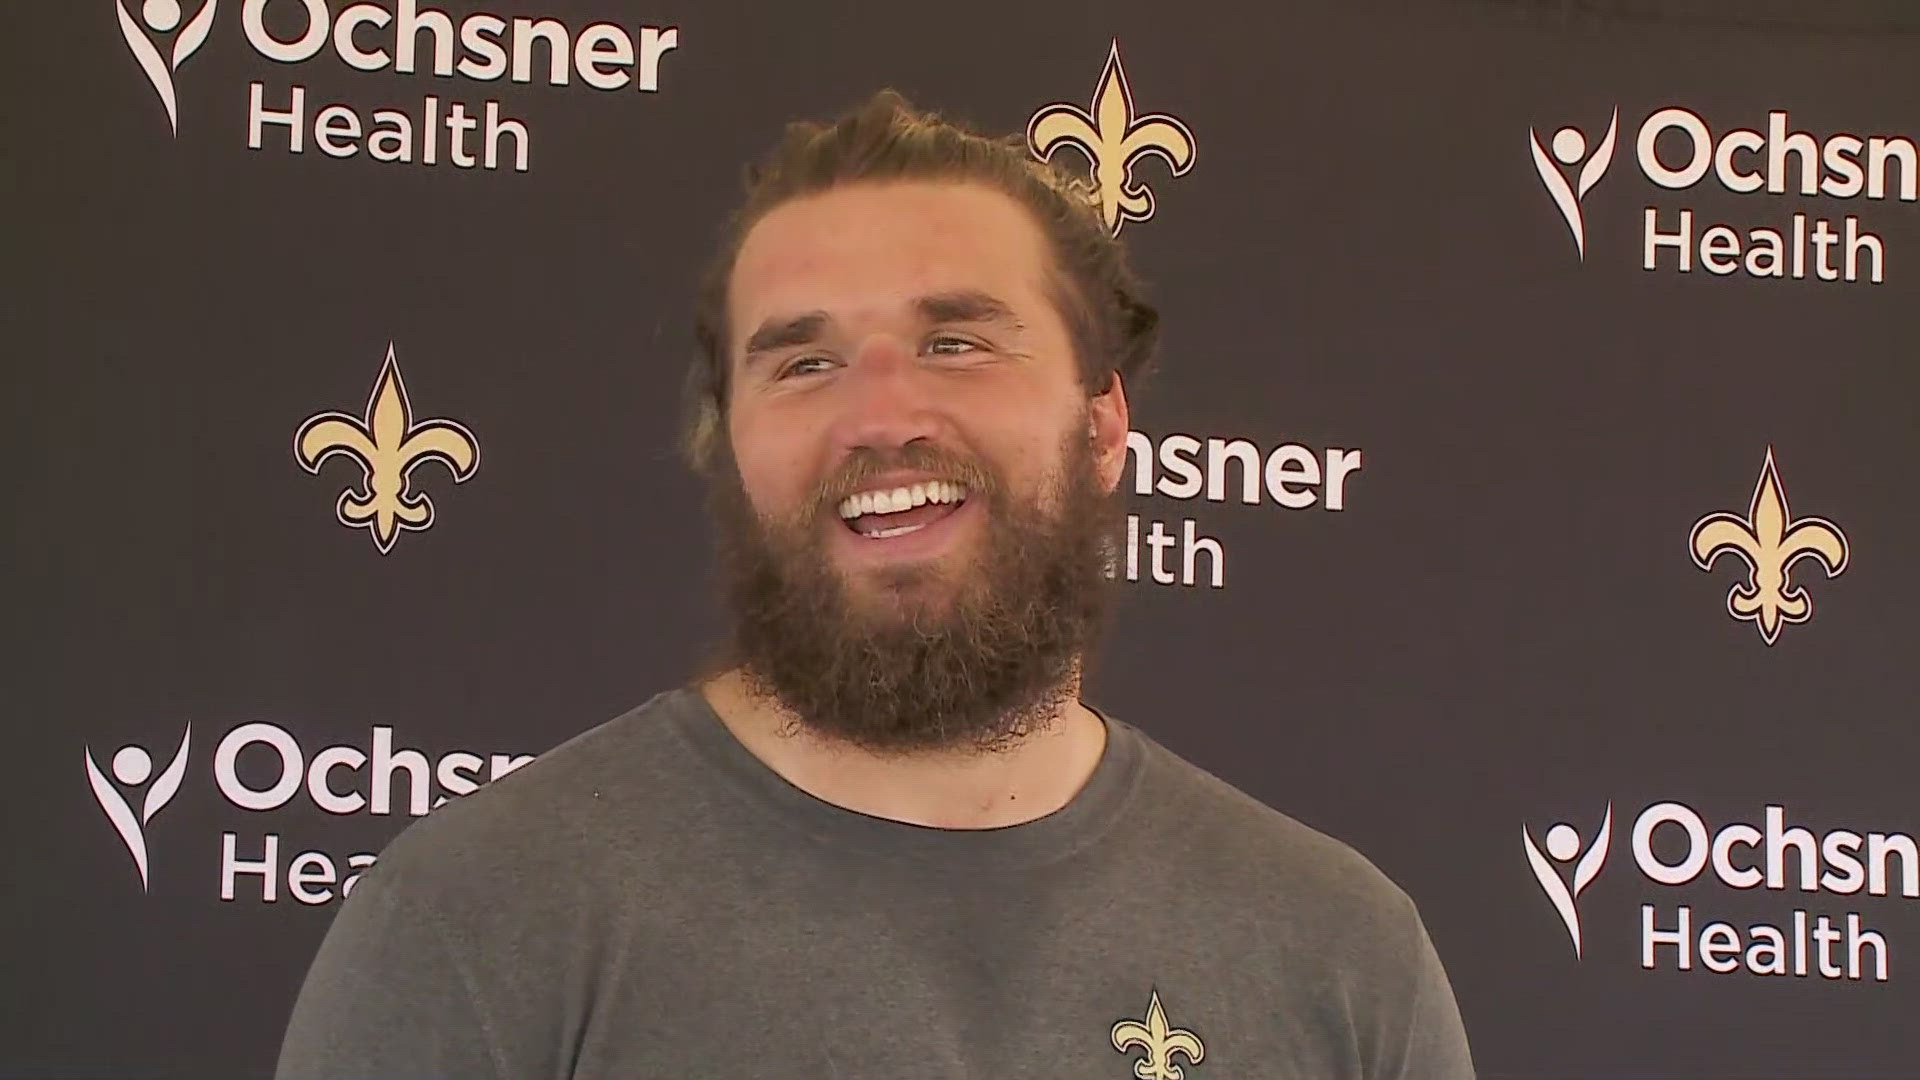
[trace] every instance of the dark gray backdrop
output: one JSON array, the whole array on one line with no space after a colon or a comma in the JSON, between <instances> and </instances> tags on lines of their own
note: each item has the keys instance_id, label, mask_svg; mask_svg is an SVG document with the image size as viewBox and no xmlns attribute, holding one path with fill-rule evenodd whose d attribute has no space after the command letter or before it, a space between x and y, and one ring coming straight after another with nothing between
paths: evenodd
<instances>
[{"instance_id":1,"label":"dark gray backdrop","mask_svg":"<svg viewBox=\"0 0 1920 1080\"><path fill-rule=\"evenodd\" d=\"M1920 1076L1920 899L1884 896L1656 885L1635 869L1626 834L1643 806L1680 800L1717 828L1778 805L1808 829L1916 833L1915 561L1920 203L1656 188L1636 166L1633 134L1654 109L1683 105L1720 133L1787 109L1795 130L1920 138L1920 30L1904 5L1151 3L907 5L545 1L484 7L492 14L679 28L655 93L354 71L332 54L278 64L247 44L240 0L222 0L205 44L177 69L178 135L106 0L6 6L12 491L8 955L0 1075L263 1076L333 905L263 900L257 877L221 899L221 834L244 855L377 852L410 816L239 809L214 785L213 746L241 723L279 724L311 755L334 743L370 750L373 724L421 752L538 753L678 680L715 630L698 490L670 450L695 277L748 161L792 118L832 116L877 87L1007 132L1053 101L1086 107L1115 40L1139 111L1179 117L1198 148L1184 176L1151 156L1133 164L1158 209L1122 230L1165 315L1164 376L1134 401L1139 431L1363 450L1342 510L1135 497L1142 522L1191 520L1225 552L1225 587L1133 584L1089 697L1266 802L1356 845L1416 898L1450 970L1484 1077ZM481 464L464 484L433 463L411 474L438 516L384 553L332 508L361 472L341 457L309 476L291 453L295 428L327 409L360 414L391 342L418 419L450 417L474 432ZM529 171L433 168L288 152L280 128L247 148L247 86L283 107L291 85L358 110L492 100L531 129ZM1769 445L1793 514L1831 519L1851 547L1843 574L1795 563L1815 613L1770 644L1724 608L1737 558L1702 573L1686 554L1690 528L1716 510L1744 514ZM1641 969L1639 904L1739 924L1854 911L1888 940L1888 982ZM1852 284L1640 269L1641 212L1747 228L1852 214L1884 241L1885 282ZM163 768L193 725L179 793L144 824L148 887L86 778L132 744ZM1587 842L1608 803L1616 814L1608 865L1580 898L1582 958L1525 858L1520 835L1570 821ZM1584 261L1530 159L1526 134L1577 125L1590 147L1619 108L1613 165L1583 201ZM254 747L239 772L265 788L274 758ZM275 0L268 23L297 33L299 4ZM149 783L118 786L136 814Z\"/></svg>"}]
</instances>

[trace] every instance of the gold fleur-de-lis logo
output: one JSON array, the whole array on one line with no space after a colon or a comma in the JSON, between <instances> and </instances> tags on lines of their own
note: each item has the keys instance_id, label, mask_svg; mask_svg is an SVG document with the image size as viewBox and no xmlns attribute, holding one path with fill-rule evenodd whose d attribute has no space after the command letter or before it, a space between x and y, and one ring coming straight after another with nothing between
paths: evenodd
<instances>
[{"instance_id":1,"label":"gold fleur-de-lis logo","mask_svg":"<svg viewBox=\"0 0 1920 1080\"><path fill-rule=\"evenodd\" d=\"M1134 1062L1133 1074L1139 1080L1180 1080L1184 1075L1184 1069L1173 1062L1175 1053L1184 1055L1190 1064L1199 1064L1204 1056L1204 1048L1197 1034L1187 1029L1170 1029L1156 989L1152 991L1145 1021L1127 1019L1117 1023L1112 1027L1111 1038L1115 1049L1123 1053L1136 1045L1144 1050L1146 1057Z\"/></svg>"},{"instance_id":2,"label":"gold fleur-de-lis logo","mask_svg":"<svg viewBox=\"0 0 1920 1080\"><path fill-rule=\"evenodd\" d=\"M1044 161L1063 143L1079 148L1091 162L1089 201L1097 205L1109 230L1116 236L1125 220L1144 221L1152 216L1155 203L1149 187L1128 181L1133 164L1144 155L1155 154L1171 165L1173 176L1181 176L1191 168L1195 152L1194 139L1185 124L1169 114L1136 116L1132 93L1119 57L1116 38L1111 44L1109 55L1094 96L1091 113L1069 103L1052 103L1041 108L1031 117L1026 134L1031 152Z\"/></svg>"},{"instance_id":3,"label":"gold fleur-de-lis logo","mask_svg":"<svg viewBox=\"0 0 1920 1080\"><path fill-rule=\"evenodd\" d=\"M1755 621L1762 639L1771 647L1784 623L1808 621L1813 607L1804 586L1789 585L1788 570L1795 562L1812 556L1823 564L1829 579L1845 570L1848 559L1848 541L1833 522L1817 517L1792 519L1769 445L1747 518L1729 513L1714 513L1697 521L1688 542L1693 561L1701 570L1709 569L1722 553L1733 553L1745 561L1749 569L1747 581L1733 584L1728 595L1728 612L1736 619Z\"/></svg>"},{"instance_id":4,"label":"gold fleur-de-lis logo","mask_svg":"<svg viewBox=\"0 0 1920 1080\"><path fill-rule=\"evenodd\" d=\"M337 453L351 457L363 470L364 487L343 489L335 506L339 522L350 527L368 527L381 554L391 551L401 529L424 530L434 521L433 503L424 492L409 492L409 476L422 463L438 460L451 471L456 483L466 481L478 466L478 445L469 429L446 418L415 422L391 342L363 418L340 412L324 412L308 418L295 433L294 450L297 460L310 473L318 474L321 463Z\"/></svg>"}]
</instances>

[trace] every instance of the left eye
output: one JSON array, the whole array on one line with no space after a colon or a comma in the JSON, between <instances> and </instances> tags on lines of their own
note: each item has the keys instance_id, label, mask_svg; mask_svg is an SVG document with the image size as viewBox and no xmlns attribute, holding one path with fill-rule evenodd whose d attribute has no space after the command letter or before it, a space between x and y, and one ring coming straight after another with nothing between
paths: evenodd
<instances>
[{"instance_id":1,"label":"left eye","mask_svg":"<svg viewBox=\"0 0 1920 1080\"><path fill-rule=\"evenodd\" d=\"M942 343L950 343L963 345L970 349L977 349L978 347L975 343L961 338L943 335L932 338L931 345L938 345Z\"/></svg>"},{"instance_id":2,"label":"left eye","mask_svg":"<svg viewBox=\"0 0 1920 1080\"><path fill-rule=\"evenodd\" d=\"M828 358L821 356L808 356L796 359L785 366L779 374L783 378L795 375L808 374L821 369L807 369L802 366L810 363L829 364Z\"/></svg>"}]
</instances>

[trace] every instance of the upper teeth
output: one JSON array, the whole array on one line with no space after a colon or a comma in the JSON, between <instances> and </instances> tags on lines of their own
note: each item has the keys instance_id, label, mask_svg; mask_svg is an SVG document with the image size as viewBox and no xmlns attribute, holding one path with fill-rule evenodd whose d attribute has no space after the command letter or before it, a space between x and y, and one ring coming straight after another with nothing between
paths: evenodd
<instances>
[{"instance_id":1,"label":"upper teeth","mask_svg":"<svg viewBox=\"0 0 1920 1080\"><path fill-rule=\"evenodd\" d=\"M931 481L893 489L864 492L850 496L838 506L838 516L847 519L866 514L900 512L929 502L940 503L953 503L963 500L967 491L959 484L943 481Z\"/></svg>"}]
</instances>

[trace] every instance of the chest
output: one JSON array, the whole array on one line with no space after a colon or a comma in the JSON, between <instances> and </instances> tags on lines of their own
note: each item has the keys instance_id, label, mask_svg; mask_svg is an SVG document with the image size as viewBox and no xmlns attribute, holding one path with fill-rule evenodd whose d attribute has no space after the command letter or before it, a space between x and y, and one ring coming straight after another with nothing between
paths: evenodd
<instances>
[{"instance_id":1,"label":"chest","mask_svg":"<svg viewBox=\"0 0 1920 1080\"><path fill-rule=\"evenodd\" d=\"M573 1052L557 1076L585 1080L659 1076L880 1078L1205 1080L1206 1076L1335 1078L1358 1075L1341 1000L1290 936L1199 902L1082 901L1036 893L995 901L917 892L913 897L844 894L799 905L771 900L652 925L632 935L573 991L582 1006L553 1033Z\"/></svg>"}]
</instances>

